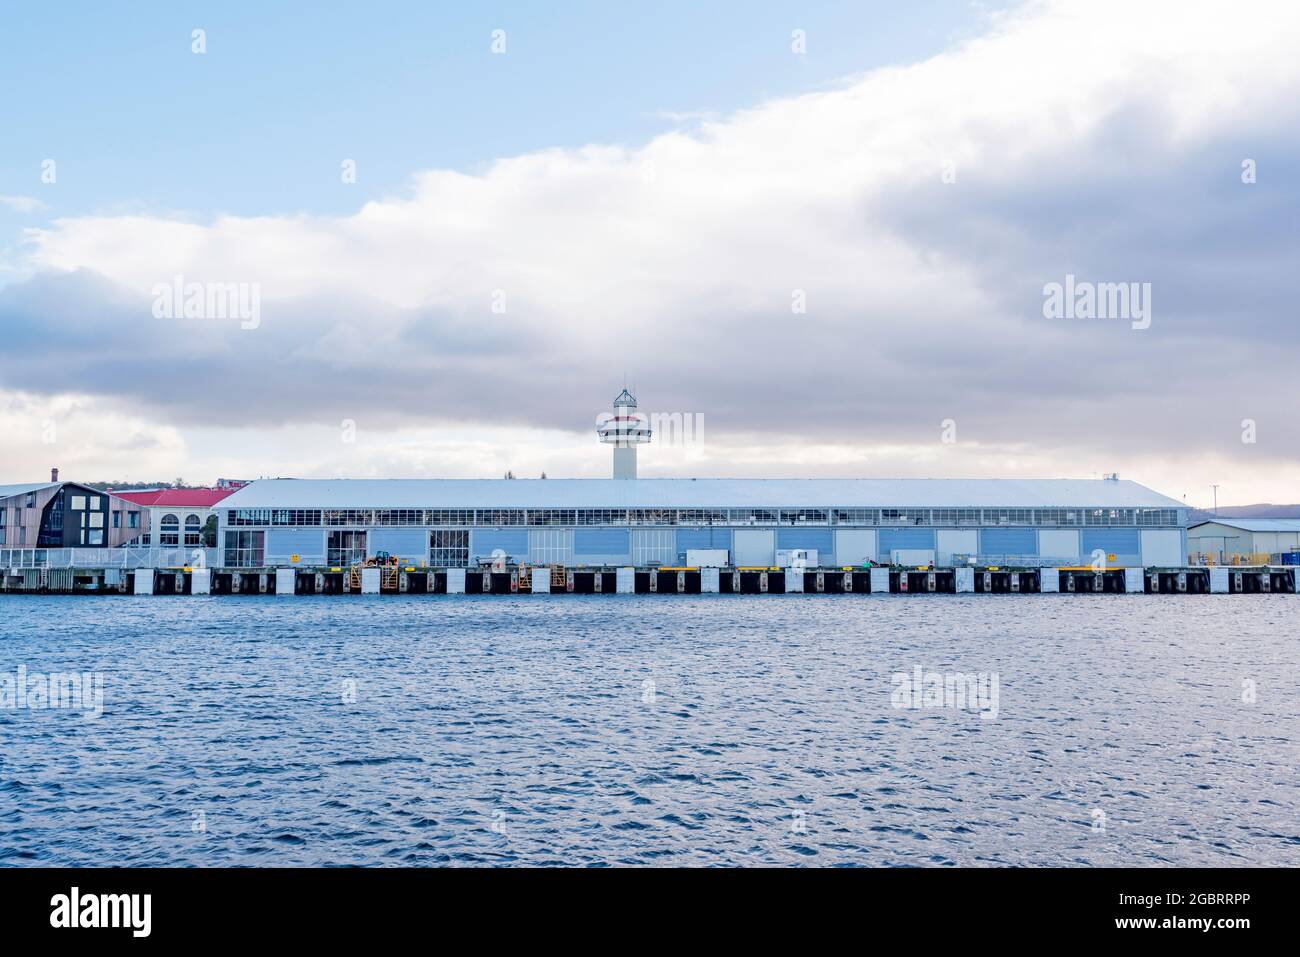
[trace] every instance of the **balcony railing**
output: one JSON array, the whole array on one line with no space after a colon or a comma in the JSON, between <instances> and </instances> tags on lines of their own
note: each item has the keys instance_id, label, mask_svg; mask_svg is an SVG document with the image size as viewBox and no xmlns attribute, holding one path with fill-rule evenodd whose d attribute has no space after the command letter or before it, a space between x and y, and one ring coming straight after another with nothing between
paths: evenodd
<instances>
[{"instance_id":1,"label":"balcony railing","mask_svg":"<svg viewBox=\"0 0 1300 957\"><path fill-rule=\"evenodd\" d=\"M153 546L148 547L98 548L0 548L0 568L89 568L93 569L114 568L157 568L204 567L217 565L218 549L176 548Z\"/></svg>"}]
</instances>

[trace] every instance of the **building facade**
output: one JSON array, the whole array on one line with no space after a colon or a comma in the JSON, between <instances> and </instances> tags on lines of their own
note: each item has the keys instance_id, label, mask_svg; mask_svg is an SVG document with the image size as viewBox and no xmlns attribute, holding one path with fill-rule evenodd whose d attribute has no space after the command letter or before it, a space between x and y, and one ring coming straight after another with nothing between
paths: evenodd
<instances>
[{"instance_id":1,"label":"building facade","mask_svg":"<svg viewBox=\"0 0 1300 957\"><path fill-rule=\"evenodd\" d=\"M1188 529L1189 552L1194 560L1219 564L1230 564L1235 561L1255 560L1262 556L1264 562L1283 553L1300 551L1300 519L1241 519L1217 518L1210 521L1199 522Z\"/></svg>"},{"instance_id":2,"label":"building facade","mask_svg":"<svg viewBox=\"0 0 1300 957\"><path fill-rule=\"evenodd\" d=\"M218 546L225 566L348 565L385 552L406 564L470 568L500 556L513 563L577 566L685 565L690 549L724 550L735 566L772 566L794 549L807 551L810 565L840 567L870 563L935 564L1077 565L1101 558L1110 566L1182 566L1187 553L1185 505L1128 480L883 480L573 479L569 480L267 480L252 482L220 503Z\"/></svg>"},{"instance_id":3,"label":"building facade","mask_svg":"<svg viewBox=\"0 0 1300 957\"><path fill-rule=\"evenodd\" d=\"M194 548L203 546L203 530L212 516L216 514L219 503L232 494L236 489L235 488L163 489L117 492L116 496L137 506L146 516L145 531L138 541L141 545Z\"/></svg>"},{"instance_id":4,"label":"building facade","mask_svg":"<svg viewBox=\"0 0 1300 957\"><path fill-rule=\"evenodd\" d=\"M11 548L117 547L138 537L144 530L142 511L135 505L116 496L78 483L52 481L19 485L0 485L0 546Z\"/></svg>"}]
</instances>

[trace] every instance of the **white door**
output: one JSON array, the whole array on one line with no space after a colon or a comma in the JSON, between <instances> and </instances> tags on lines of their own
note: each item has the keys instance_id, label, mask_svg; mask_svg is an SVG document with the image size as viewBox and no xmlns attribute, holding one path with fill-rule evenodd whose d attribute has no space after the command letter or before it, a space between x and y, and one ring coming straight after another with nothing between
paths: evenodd
<instances>
[{"instance_id":1,"label":"white door","mask_svg":"<svg viewBox=\"0 0 1300 957\"><path fill-rule=\"evenodd\" d=\"M1178 530L1170 529L1166 530L1141 530L1141 544L1143 566L1181 567L1186 563L1182 554L1181 535Z\"/></svg>"},{"instance_id":2,"label":"white door","mask_svg":"<svg viewBox=\"0 0 1300 957\"><path fill-rule=\"evenodd\" d=\"M1080 557L1080 538L1079 531L1075 530L1044 529L1039 531L1039 556L1047 560L1064 560L1069 564L1074 564L1078 562Z\"/></svg>"},{"instance_id":3,"label":"white door","mask_svg":"<svg viewBox=\"0 0 1300 957\"><path fill-rule=\"evenodd\" d=\"M775 559L775 535L772 529L737 529L734 533L733 547L735 554L735 562L737 566L772 566Z\"/></svg>"},{"instance_id":4,"label":"white door","mask_svg":"<svg viewBox=\"0 0 1300 957\"><path fill-rule=\"evenodd\" d=\"M938 565L948 565L953 563L953 556L973 556L978 555L977 530L967 530L939 529L937 533L937 550Z\"/></svg>"},{"instance_id":5,"label":"white door","mask_svg":"<svg viewBox=\"0 0 1300 957\"><path fill-rule=\"evenodd\" d=\"M835 534L835 554L834 563L839 566L859 566L868 561L874 562L877 557L877 534L876 530L854 529L836 529Z\"/></svg>"}]
</instances>

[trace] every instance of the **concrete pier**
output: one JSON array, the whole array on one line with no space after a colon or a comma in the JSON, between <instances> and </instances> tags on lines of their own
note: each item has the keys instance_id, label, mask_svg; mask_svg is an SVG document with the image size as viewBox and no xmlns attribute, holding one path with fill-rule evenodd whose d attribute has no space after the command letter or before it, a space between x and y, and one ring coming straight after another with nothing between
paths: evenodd
<instances>
[{"instance_id":1,"label":"concrete pier","mask_svg":"<svg viewBox=\"0 0 1300 957\"><path fill-rule=\"evenodd\" d=\"M294 568L288 567L281 567L276 569L275 576L275 594L279 596L291 596L295 594L296 572Z\"/></svg>"},{"instance_id":2,"label":"concrete pier","mask_svg":"<svg viewBox=\"0 0 1300 957\"><path fill-rule=\"evenodd\" d=\"M1221 566L1109 567L1100 571L1090 565L1063 567L935 566L808 567L744 566L519 566L503 563L491 568L430 568L422 561L406 566L140 567L0 567L0 590L7 594L132 594L168 597L190 595L383 595L640 594L671 596L746 594L886 595L1001 594L1048 594L1259 595L1297 593L1296 566Z\"/></svg>"}]
</instances>

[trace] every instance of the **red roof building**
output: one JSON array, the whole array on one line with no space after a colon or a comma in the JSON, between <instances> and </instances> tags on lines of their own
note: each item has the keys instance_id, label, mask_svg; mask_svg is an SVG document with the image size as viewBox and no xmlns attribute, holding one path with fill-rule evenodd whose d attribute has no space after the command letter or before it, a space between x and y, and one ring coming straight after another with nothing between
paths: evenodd
<instances>
[{"instance_id":1,"label":"red roof building","mask_svg":"<svg viewBox=\"0 0 1300 957\"><path fill-rule=\"evenodd\" d=\"M139 543L165 547L196 547L202 545L202 529L220 502L235 492L235 488L197 488L193 489L159 489L136 491L113 492L113 496L139 506L147 518Z\"/></svg>"},{"instance_id":2,"label":"red roof building","mask_svg":"<svg viewBox=\"0 0 1300 957\"><path fill-rule=\"evenodd\" d=\"M233 493L237 489L167 489L140 491L112 492L115 496L142 506L151 507L182 508L210 508Z\"/></svg>"}]
</instances>

